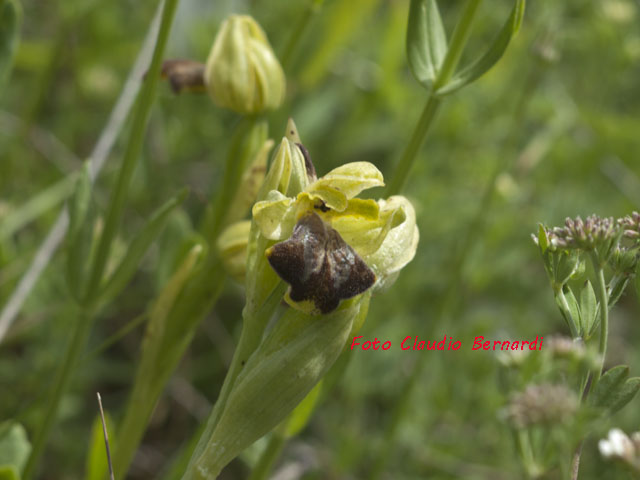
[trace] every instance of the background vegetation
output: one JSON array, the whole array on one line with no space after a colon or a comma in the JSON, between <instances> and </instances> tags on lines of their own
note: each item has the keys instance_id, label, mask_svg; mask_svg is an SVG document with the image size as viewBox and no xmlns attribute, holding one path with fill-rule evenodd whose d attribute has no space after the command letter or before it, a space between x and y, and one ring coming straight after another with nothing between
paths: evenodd
<instances>
[{"instance_id":1,"label":"background vegetation","mask_svg":"<svg viewBox=\"0 0 640 480\"><path fill-rule=\"evenodd\" d=\"M500 414L509 394L499 380L499 365L493 352L471 351L473 337L526 339L568 332L553 300L539 254L530 237L538 222L560 224L566 216L595 214L618 217L640 207L640 116L640 4L629 0L603 0L599 2L537 0L529 3L522 29L494 71L445 101L405 190L416 207L421 235L418 253L391 290L373 299L363 337L391 340L390 351L357 351L342 379L319 408L307 429L286 447L279 465L282 478L335 478L367 478L381 451L389 450L385 478L520 478L521 471L510 433ZM77 171L95 143L139 49L155 8L155 2L45 2L24 0L22 33L13 71L0 96L0 225L38 194ZM105 350L91 353L105 340L142 313L171 273L175 248L200 220L207 200L217 188L236 116L195 95L176 95L163 83L153 110L142 158L134 177L122 232L130 238L153 209L186 184L192 191L127 288L96 321L88 350L63 406L45 457L43 479L83 478L91 426L97 413L94 392L100 390L106 410L117 420L129 393L143 329L138 327ZM407 0L327 0L311 17L287 65L288 101L270 117L270 136L279 141L289 116L293 117L320 174L349 161L370 160L389 178L424 104L425 92L409 73L405 55ZM242 289L229 280L214 310L200 327L188 352L161 399L131 471L131 479L158 478L206 416L219 389L232 353L243 301ZM30 432L40 419L52 377L69 337L71 302L64 276L64 256L56 254L0 347L0 419L17 418ZM249 12L262 24L279 56L311 2L181 0L166 56L205 59L220 21L231 12ZM61 195L45 195L43 214L0 238L0 305L5 303L61 209ZM635 375L640 368L638 301L628 292L612 312L608 362L629 364ZM509 13L511 1L484 2L465 58L481 52ZM447 335L463 342L458 352L402 352L400 342L407 334L434 341ZM581 478L614 478L616 469L601 459L593 436L583 446ZM95 188L99 207L107 204L126 136L115 147ZM610 421L628 432L640 429L637 398ZM392 446L383 441L399 401L407 409ZM440 2L444 23L451 30L463 2ZM411 392L403 389L418 357L428 356ZM240 458L225 471L224 478L246 478L247 467ZM494 176L497 186L477 222L477 208ZM466 261L460 271L455 266L463 250Z\"/></svg>"}]
</instances>

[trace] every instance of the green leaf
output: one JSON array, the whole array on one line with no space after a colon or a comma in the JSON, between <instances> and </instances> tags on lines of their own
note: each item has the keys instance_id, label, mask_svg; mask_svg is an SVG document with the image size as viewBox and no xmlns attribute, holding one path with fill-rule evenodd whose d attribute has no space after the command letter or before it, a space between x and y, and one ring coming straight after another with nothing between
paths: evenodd
<instances>
[{"instance_id":1,"label":"green leaf","mask_svg":"<svg viewBox=\"0 0 640 480\"><path fill-rule=\"evenodd\" d=\"M140 262L150 246L158 236L161 231L166 224L170 215L175 208L184 201L188 193L186 189L183 189L163 205L157 209L130 244L126 254L99 294L100 302L104 303L118 295L128 282L135 272Z\"/></svg>"},{"instance_id":2,"label":"green leaf","mask_svg":"<svg viewBox=\"0 0 640 480\"><path fill-rule=\"evenodd\" d=\"M609 298L608 305L610 309L617 303L625 289L629 281L629 277L624 277L626 278L621 279L614 284L612 289L609 294Z\"/></svg>"},{"instance_id":3,"label":"green leaf","mask_svg":"<svg viewBox=\"0 0 640 480\"><path fill-rule=\"evenodd\" d=\"M10 420L0 423L0 479L19 479L19 473L24 466L31 450L31 446L27 438L25 429L18 423Z\"/></svg>"},{"instance_id":4,"label":"green leaf","mask_svg":"<svg viewBox=\"0 0 640 480\"><path fill-rule=\"evenodd\" d=\"M487 52L475 62L459 71L451 80L436 92L439 95L445 95L456 91L468 84L478 79L491 69L500 59L506 50L511 40L519 30L524 15L525 7L525 0L516 0L513 8L509 17Z\"/></svg>"},{"instance_id":5,"label":"green leaf","mask_svg":"<svg viewBox=\"0 0 640 480\"><path fill-rule=\"evenodd\" d=\"M615 392L608 407L611 413L614 413L622 408L629 403L640 389L640 377L633 377L626 380L622 386Z\"/></svg>"},{"instance_id":6,"label":"green leaf","mask_svg":"<svg viewBox=\"0 0 640 480\"><path fill-rule=\"evenodd\" d=\"M579 254L575 251L557 251L552 254L556 261L554 271L554 281L556 284L563 285L567 283L578 267L579 261Z\"/></svg>"},{"instance_id":7,"label":"green leaf","mask_svg":"<svg viewBox=\"0 0 640 480\"><path fill-rule=\"evenodd\" d=\"M106 456L105 442L102 423L99 415L93 421L90 439L89 449L87 457L85 480L103 480L107 478L108 468L108 464ZM112 439L115 438L114 429L114 424L110 416L105 413L105 421L109 438L111 451L114 451L114 444Z\"/></svg>"},{"instance_id":8,"label":"green leaf","mask_svg":"<svg viewBox=\"0 0 640 480\"><path fill-rule=\"evenodd\" d=\"M85 220L90 205L92 189L91 181L89 173L89 164L85 163L77 179L69 207L69 223L68 236L71 237L75 236Z\"/></svg>"},{"instance_id":9,"label":"green leaf","mask_svg":"<svg viewBox=\"0 0 640 480\"><path fill-rule=\"evenodd\" d=\"M431 89L446 55L447 49L447 43L446 36L438 8L436 0L411 0L407 30L406 47L408 62L410 68L415 78L427 89Z\"/></svg>"},{"instance_id":10,"label":"green leaf","mask_svg":"<svg viewBox=\"0 0 640 480\"><path fill-rule=\"evenodd\" d=\"M307 395L297 407L291 413L284 423L284 433L285 438L290 438L297 435L307 424L313 413L323 387L323 381L321 380Z\"/></svg>"},{"instance_id":11,"label":"green leaf","mask_svg":"<svg viewBox=\"0 0 640 480\"><path fill-rule=\"evenodd\" d=\"M92 187L89 172L89 167L86 163L76 181L75 189L69 204L69 221L67 259L67 278L70 290L73 296L78 300L83 298L88 272L89 256L93 238L93 230L95 217L92 211Z\"/></svg>"},{"instance_id":12,"label":"green leaf","mask_svg":"<svg viewBox=\"0 0 640 480\"><path fill-rule=\"evenodd\" d=\"M580 322L580 308L574 294L570 288L566 288L555 297L556 302L571 331L571 335L575 337L582 334ZM569 310L567 311L563 301L563 295Z\"/></svg>"},{"instance_id":13,"label":"green leaf","mask_svg":"<svg viewBox=\"0 0 640 480\"><path fill-rule=\"evenodd\" d=\"M629 367L625 365L620 365L610 369L605 373L603 374L589 398L591 406L609 408L614 404L617 397L618 390L622 388L629 374Z\"/></svg>"},{"instance_id":14,"label":"green leaf","mask_svg":"<svg viewBox=\"0 0 640 480\"><path fill-rule=\"evenodd\" d=\"M595 293L591 284L588 280L580 293L580 320L583 332L591 332L598 318L598 304Z\"/></svg>"},{"instance_id":15,"label":"green leaf","mask_svg":"<svg viewBox=\"0 0 640 480\"><path fill-rule=\"evenodd\" d=\"M4 86L5 81L8 76L11 69L19 38L19 31L21 19L21 10L20 6L16 0L2 0L0 3L0 86Z\"/></svg>"},{"instance_id":16,"label":"green leaf","mask_svg":"<svg viewBox=\"0 0 640 480\"><path fill-rule=\"evenodd\" d=\"M538 243L542 253L544 254L548 248L549 244L548 238L544 227L540 222L538 225Z\"/></svg>"}]
</instances>

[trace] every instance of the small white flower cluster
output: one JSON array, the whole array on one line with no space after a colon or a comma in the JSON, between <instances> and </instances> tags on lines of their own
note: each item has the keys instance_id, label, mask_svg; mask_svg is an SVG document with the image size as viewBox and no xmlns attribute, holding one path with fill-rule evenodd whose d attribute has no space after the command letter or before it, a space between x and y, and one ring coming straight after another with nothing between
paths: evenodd
<instances>
[{"instance_id":1,"label":"small white flower cluster","mask_svg":"<svg viewBox=\"0 0 640 480\"><path fill-rule=\"evenodd\" d=\"M616 428L610 430L607 438L601 439L598 443L598 447L601 454L604 458L621 460L640 473L640 432L635 432L629 437L620 429Z\"/></svg>"}]
</instances>

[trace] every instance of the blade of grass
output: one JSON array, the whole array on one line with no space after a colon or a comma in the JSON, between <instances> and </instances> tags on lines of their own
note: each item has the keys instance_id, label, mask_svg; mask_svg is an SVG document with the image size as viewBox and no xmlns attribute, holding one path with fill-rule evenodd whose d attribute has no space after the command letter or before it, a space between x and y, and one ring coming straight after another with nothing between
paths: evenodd
<instances>
[{"instance_id":1,"label":"blade of grass","mask_svg":"<svg viewBox=\"0 0 640 480\"><path fill-rule=\"evenodd\" d=\"M102 169L109 155L133 105L141 84L140 80L148 67L160 23L161 6L160 4L150 25L140 51L128 76L122 91L98 140L89 158L90 172L91 179L95 180ZM1 344L7 332L42 273L49 263L65 236L69 221L67 208L64 208L36 253L29 267L10 296L0 313L0 342Z\"/></svg>"},{"instance_id":2,"label":"blade of grass","mask_svg":"<svg viewBox=\"0 0 640 480\"><path fill-rule=\"evenodd\" d=\"M92 283L89 287L89 303L83 306L77 317L77 322L72 335L72 340L67 350L62 364L56 375L54 391L48 402L44 418L34 436L33 448L23 473L23 478L28 480L35 475L37 466L55 419L61 399L67 389L87 340L92 322L96 314L95 307L96 298L92 298L99 284L111 243L115 235L123 210L130 178L140 153L143 138L158 82L161 62L169 35L178 0L161 1L162 15L151 63L144 87L141 92L132 123L131 135L125 153L116 188L116 193L110 205L107 221L98 249L98 255L92 271Z\"/></svg>"}]
</instances>

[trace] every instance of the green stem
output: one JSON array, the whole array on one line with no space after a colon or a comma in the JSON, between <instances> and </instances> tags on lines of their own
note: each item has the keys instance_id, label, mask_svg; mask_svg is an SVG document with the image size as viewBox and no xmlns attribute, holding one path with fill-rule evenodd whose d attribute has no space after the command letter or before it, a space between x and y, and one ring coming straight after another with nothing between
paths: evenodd
<instances>
[{"instance_id":1,"label":"green stem","mask_svg":"<svg viewBox=\"0 0 640 480\"><path fill-rule=\"evenodd\" d=\"M72 337L64 357L62 364L56 373L56 378L48 402L44 418L38 425L38 429L34 437L32 448L24 470L22 478L28 480L34 476L39 461L54 423L62 397L67 390L74 371L87 340L90 330L92 312L83 310L79 314L74 327Z\"/></svg>"},{"instance_id":2,"label":"green stem","mask_svg":"<svg viewBox=\"0 0 640 480\"><path fill-rule=\"evenodd\" d=\"M457 23L451 38L444 61L433 86L433 91L437 91L440 88L446 85L454 74L470 35L472 26L477 10L480 5L482 0L468 0L465 6L459 21Z\"/></svg>"},{"instance_id":3,"label":"green stem","mask_svg":"<svg viewBox=\"0 0 640 480\"><path fill-rule=\"evenodd\" d=\"M261 454L248 479L249 480L267 480L275 462L278 458L285 444L285 436L274 431L271 436L265 449Z\"/></svg>"},{"instance_id":4,"label":"green stem","mask_svg":"<svg viewBox=\"0 0 640 480\"><path fill-rule=\"evenodd\" d=\"M414 130L411 138L405 149L389 184L387 192L387 196L396 195L402 191L408 178L410 172L415 160L417 153L422 145L431 126L436 113L442 101L431 93L428 99Z\"/></svg>"},{"instance_id":5,"label":"green stem","mask_svg":"<svg viewBox=\"0 0 640 480\"><path fill-rule=\"evenodd\" d=\"M222 181L218 188L214 198L210 202L205 214L200 230L204 237L211 245L215 245L217 239L226 223L229 204L233 199L238 189L243 173L253 159L248 155L244 154L242 150L250 140L249 137L259 118L255 116L243 117L236 129L228 152Z\"/></svg>"},{"instance_id":6,"label":"green stem","mask_svg":"<svg viewBox=\"0 0 640 480\"><path fill-rule=\"evenodd\" d=\"M67 389L78 362L79 357L86 345L92 322L96 313L95 308L96 302L95 293L100 283L111 245L121 218L131 177L142 147L142 142L159 77L159 70L178 0L166 0L163 10L161 23L150 68L146 78L146 86L141 91L138 105L134 114L131 133L119 175L115 193L110 205L104 231L100 239L96 261L93 266L90 280L87 301L82 309L72 333L72 339L62 364L56 375L57 379L46 409L44 420L39 426L34 438L34 445L26 465L23 478L28 480L34 475L38 462L53 426L60 402Z\"/></svg>"},{"instance_id":7,"label":"green stem","mask_svg":"<svg viewBox=\"0 0 640 480\"><path fill-rule=\"evenodd\" d=\"M515 442L526 473L528 478L537 478L540 473L540 469L536 463L529 435L527 431L523 430L518 430L515 434Z\"/></svg>"},{"instance_id":8,"label":"green stem","mask_svg":"<svg viewBox=\"0 0 640 480\"><path fill-rule=\"evenodd\" d=\"M603 267L596 255L594 253L592 257L597 283L597 288L596 292L600 306L600 330L599 353L601 356L601 367L595 372L591 387L591 390L595 389L603 371L608 339L608 296Z\"/></svg>"},{"instance_id":9,"label":"green stem","mask_svg":"<svg viewBox=\"0 0 640 480\"><path fill-rule=\"evenodd\" d=\"M474 244L480 236L487 218L492 207L495 190L500 173L509 167L508 162L512 157L506 152L499 156L500 160L496 162L473 217L462 236L462 244L455 246L452 255L453 259L448 270L450 274L447 280L444 294L440 296L440 300L435 308L434 320L430 325L430 331L435 331L444 318L453 315L455 309L462 305L459 299L463 277L463 272L466 262L474 248ZM536 62L530 69L523 85L513 113L513 118L510 129L504 139L503 148L510 146L515 141L531 98L542 76L540 62ZM410 400L402 400L395 405L385 432L385 441L376 461L376 469L382 469L391 453L396 440L396 433L399 425L404 419L409 409L404 405ZM410 398L429 357L421 354L417 359L402 391L402 398ZM373 474L380 475L376 470Z\"/></svg>"},{"instance_id":10,"label":"green stem","mask_svg":"<svg viewBox=\"0 0 640 480\"><path fill-rule=\"evenodd\" d=\"M187 473L195 468L195 464L207 445L223 412L236 379L241 372L248 359L258 346L269 320L280 303L287 287L286 283L279 281L255 316L244 317L241 335L230 366L222 386L220 393L209 418L205 429L194 451L186 471Z\"/></svg>"},{"instance_id":11,"label":"green stem","mask_svg":"<svg viewBox=\"0 0 640 480\"><path fill-rule=\"evenodd\" d=\"M308 27L311 20L321 7L323 0L311 0L305 7L305 8L298 20L294 29L291 34L280 58L282 67L285 72L289 70L292 59L295 52L301 41L301 38Z\"/></svg>"},{"instance_id":12,"label":"green stem","mask_svg":"<svg viewBox=\"0 0 640 480\"><path fill-rule=\"evenodd\" d=\"M468 0L453 33L444 61L431 90L428 99L410 140L405 149L388 187L387 195L395 195L401 192L407 180L416 157L417 153L422 145L431 126L434 118L442 99L435 94L437 90L447 84L454 74L471 32L471 27L481 0Z\"/></svg>"},{"instance_id":13,"label":"green stem","mask_svg":"<svg viewBox=\"0 0 640 480\"><path fill-rule=\"evenodd\" d=\"M221 272L222 266L216 257L209 257L199 274L189 280L169 314L164 325L148 325L146 335L149 340L143 351L136 374L131 394L127 404L124 417L118 429L114 450L113 462L117 480L125 478L131 462L143 436L156 404L175 368L192 339L197 326L214 304L222 290L226 278ZM155 338L150 329L155 332L164 331L159 338ZM219 272L214 277L210 278L211 272Z\"/></svg>"},{"instance_id":14,"label":"green stem","mask_svg":"<svg viewBox=\"0 0 640 480\"><path fill-rule=\"evenodd\" d=\"M601 377L604 366L608 337L608 321L609 297L605 280L603 265L597 254L592 252L591 257L597 282L597 286L596 293L600 308L600 326L601 328L599 346L599 353L601 357L601 366L594 372L590 387L586 381L585 383L582 397L583 401L596 387ZM580 460L583 442L582 441L574 453L571 463L571 480L578 480Z\"/></svg>"},{"instance_id":15,"label":"green stem","mask_svg":"<svg viewBox=\"0 0 640 480\"><path fill-rule=\"evenodd\" d=\"M94 297L98 292L113 240L116 235L123 213L131 180L140 156L150 113L158 85L160 68L165 48L169 35L178 0L165 0L160 27L150 67L144 79L145 87L141 91L132 121L132 128L118 176L115 190L110 202L103 230L96 252L96 256L91 269L87 292L87 298L89 302L96 301Z\"/></svg>"},{"instance_id":16,"label":"green stem","mask_svg":"<svg viewBox=\"0 0 640 480\"><path fill-rule=\"evenodd\" d=\"M418 361L414 364L414 368L411 372L409 377L404 384L399 399L393 409L391 418L385 429L382 442L383 450L377 457L372 469L370 477L371 480L377 480L385 473L386 465L390 457L391 449L394 444L398 428L409 411L410 402L414 388L421 377L422 371L425 363Z\"/></svg>"}]
</instances>

